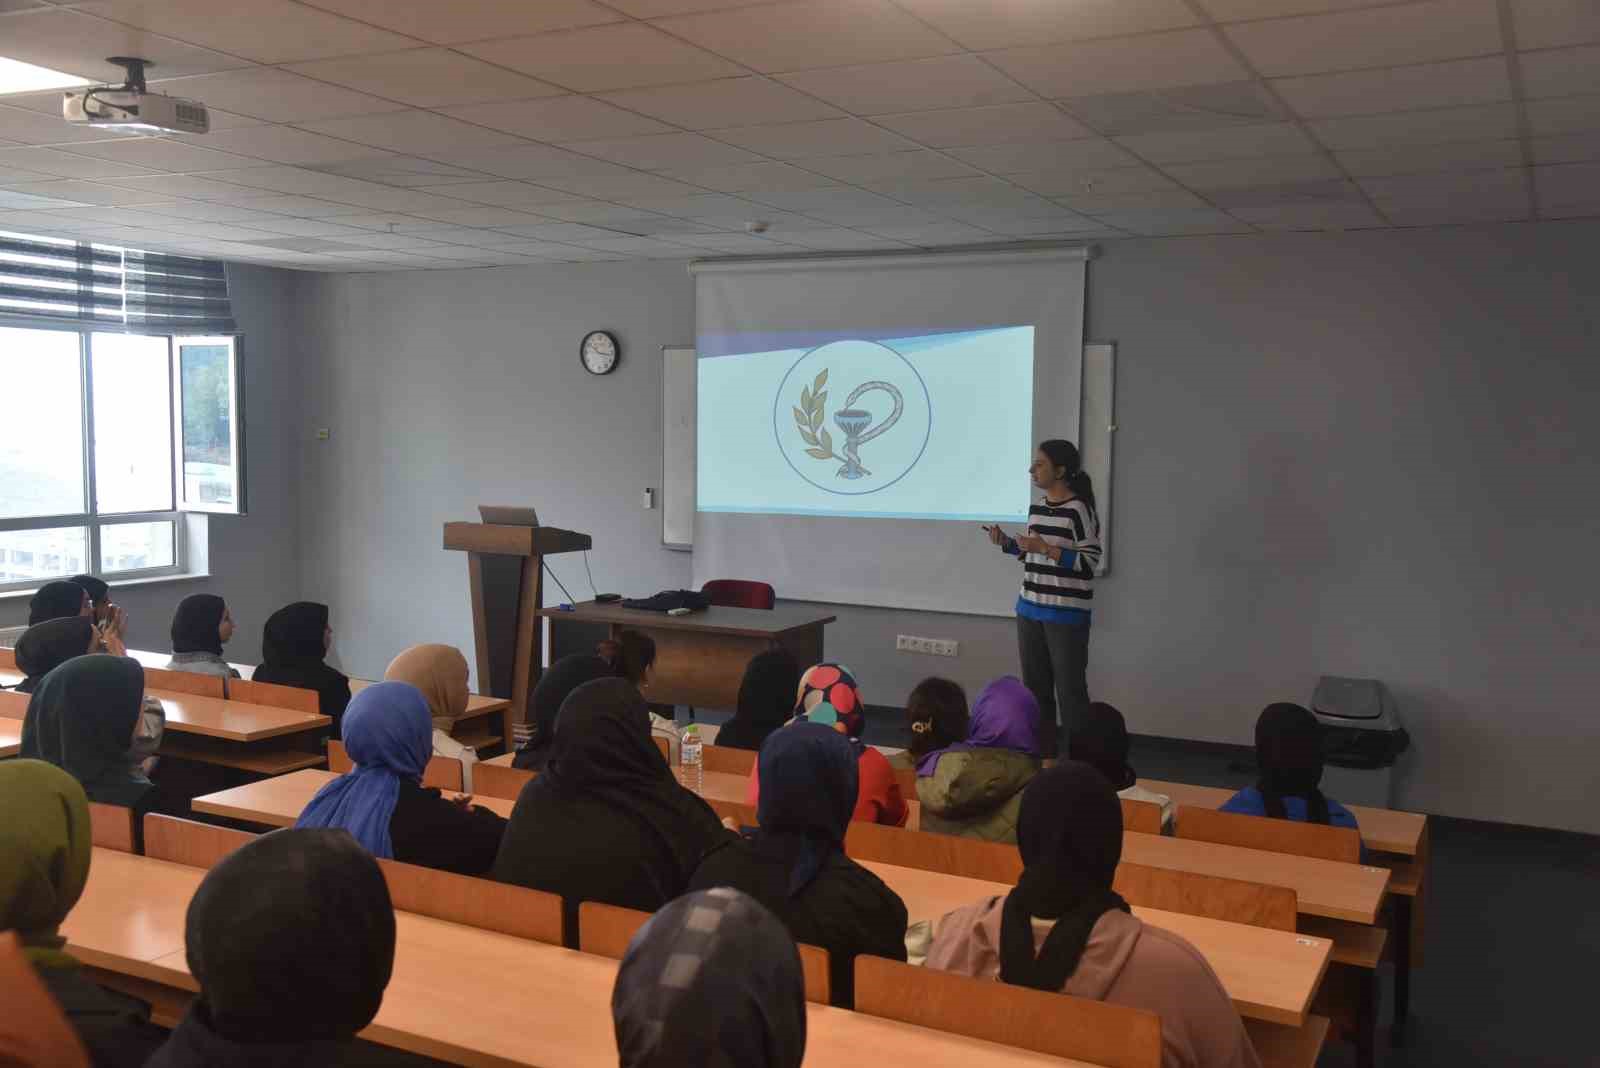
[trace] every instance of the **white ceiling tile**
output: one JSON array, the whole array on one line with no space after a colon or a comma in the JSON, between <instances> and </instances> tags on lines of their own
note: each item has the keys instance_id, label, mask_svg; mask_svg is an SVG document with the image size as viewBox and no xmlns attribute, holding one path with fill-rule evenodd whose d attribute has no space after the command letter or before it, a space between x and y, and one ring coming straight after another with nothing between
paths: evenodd
<instances>
[{"instance_id":1,"label":"white ceiling tile","mask_svg":"<svg viewBox=\"0 0 1600 1068\"><path fill-rule=\"evenodd\" d=\"M1306 125L1324 145L1334 149L1362 148L1395 145L1443 144L1455 141L1479 141L1517 137L1516 109L1510 104L1489 105L1314 120Z\"/></svg>"},{"instance_id":2,"label":"white ceiling tile","mask_svg":"<svg viewBox=\"0 0 1600 1068\"><path fill-rule=\"evenodd\" d=\"M1023 217L1011 219L998 219L980 223L988 229L1006 239L1025 238L1040 238L1049 236L1073 234L1083 231L1100 229L1103 224L1089 217L1073 214L1067 216Z\"/></svg>"},{"instance_id":3,"label":"white ceiling tile","mask_svg":"<svg viewBox=\"0 0 1600 1068\"><path fill-rule=\"evenodd\" d=\"M779 254L790 249L788 245L764 238L746 234L724 234L697 235L693 234L675 235L674 240L684 244L719 252L758 254Z\"/></svg>"},{"instance_id":4,"label":"white ceiling tile","mask_svg":"<svg viewBox=\"0 0 1600 1068\"><path fill-rule=\"evenodd\" d=\"M36 172L40 177L54 177L95 179L153 173L152 169L127 161L97 159L43 147L16 147L12 148L0 148L0 168L12 168Z\"/></svg>"},{"instance_id":5,"label":"white ceiling tile","mask_svg":"<svg viewBox=\"0 0 1600 1068\"><path fill-rule=\"evenodd\" d=\"M1504 193L1470 194L1465 193L1446 199L1411 200L1398 202L1378 201L1378 209L1396 226L1433 226L1464 223L1513 221L1530 218L1531 206L1525 193L1514 194Z\"/></svg>"},{"instance_id":6,"label":"white ceiling tile","mask_svg":"<svg viewBox=\"0 0 1600 1068\"><path fill-rule=\"evenodd\" d=\"M464 184L452 184L448 194L453 198L475 203L511 207L525 207L585 200L580 195L517 181L490 181Z\"/></svg>"},{"instance_id":7,"label":"white ceiling tile","mask_svg":"<svg viewBox=\"0 0 1600 1068\"><path fill-rule=\"evenodd\" d=\"M985 53L986 58L1030 88L1047 97L1058 98L1238 81L1250 75L1208 30L1195 29L1083 43L1017 48Z\"/></svg>"},{"instance_id":8,"label":"white ceiling tile","mask_svg":"<svg viewBox=\"0 0 1600 1068\"><path fill-rule=\"evenodd\" d=\"M1264 85L1253 81L1236 81L1153 91L1101 93L1068 97L1059 102L1076 117L1106 135L1123 135L1197 129L1217 129L1235 125L1270 122L1288 118L1288 111Z\"/></svg>"},{"instance_id":9,"label":"white ceiling tile","mask_svg":"<svg viewBox=\"0 0 1600 1068\"><path fill-rule=\"evenodd\" d=\"M1600 160L1600 131L1556 137L1531 138L1530 145L1534 162L1540 164L1550 164Z\"/></svg>"},{"instance_id":10,"label":"white ceiling tile","mask_svg":"<svg viewBox=\"0 0 1600 1068\"><path fill-rule=\"evenodd\" d=\"M292 65L290 69L305 76L419 107L433 108L495 100L515 100L562 94L562 89L515 72L509 71L444 48L425 48L373 55L347 57Z\"/></svg>"},{"instance_id":11,"label":"white ceiling tile","mask_svg":"<svg viewBox=\"0 0 1600 1068\"><path fill-rule=\"evenodd\" d=\"M769 234L775 239L786 239L787 234L792 231L815 229L825 224L810 216L781 210L771 206L748 202L739 208L730 210L725 214L715 214L698 218L693 221L719 231L742 231L751 221L759 221L767 226Z\"/></svg>"},{"instance_id":12,"label":"white ceiling tile","mask_svg":"<svg viewBox=\"0 0 1600 1068\"><path fill-rule=\"evenodd\" d=\"M856 208L848 207L808 209L806 214L823 222L837 225L866 228L873 227L929 225L946 221L936 213L905 205L892 205L878 208Z\"/></svg>"},{"instance_id":13,"label":"white ceiling tile","mask_svg":"<svg viewBox=\"0 0 1600 1068\"><path fill-rule=\"evenodd\" d=\"M1233 126L1209 130L1184 130L1141 134L1115 138L1117 143L1146 160L1157 163L1200 161L1258 156L1303 154L1316 151L1316 144L1298 127L1287 123Z\"/></svg>"},{"instance_id":14,"label":"white ceiling tile","mask_svg":"<svg viewBox=\"0 0 1600 1068\"><path fill-rule=\"evenodd\" d=\"M1511 99L1511 85L1505 57L1497 55L1464 60L1274 80L1273 85L1295 112L1304 117L1325 117L1471 105Z\"/></svg>"},{"instance_id":15,"label":"white ceiling tile","mask_svg":"<svg viewBox=\"0 0 1600 1068\"><path fill-rule=\"evenodd\" d=\"M65 204L122 205L135 206L164 199L164 195L142 190L130 190L107 184L67 179L34 181L10 182L5 183L6 193L0 195L0 199L14 200L20 197L41 198L48 201L59 201ZM26 203L12 204L0 203L4 207L29 207ZM54 205L40 204L41 208Z\"/></svg>"},{"instance_id":16,"label":"white ceiling tile","mask_svg":"<svg viewBox=\"0 0 1600 1068\"><path fill-rule=\"evenodd\" d=\"M1600 93L1559 99L1529 101L1526 105L1529 129L1536 135L1545 136L1594 130L1600 130Z\"/></svg>"},{"instance_id":17,"label":"white ceiling tile","mask_svg":"<svg viewBox=\"0 0 1600 1068\"><path fill-rule=\"evenodd\" d=\"M646 237L612 237L601 239L587 240L580 242L584 247L596 250L618 252L646 258L679 258L688 259L697 255L695 250L674 243Z\"/></svg>"},{"instance_id":18,"label":"white ceiling tile","mask_svg":"<svg viewBox=\"0 0 1600 1068\"><path fill-rule=\"evenodd\" d=\"M546 218L542 221L558 221L608 227L651 220L666 222L665 216L637 208L598 200L584 200L569 203L550 205L541 208L540 213ZM535 221L524 221L523 225L536 225Z\"/></svg>"},{"instance_id":19,"label":"white ceiling tile","mask_svg":"<svg viewBox=\"0 0 1600 1068\"><path fill-rule=\"evenodd\" d=\"M1063 199L1076 196L1101 196L1149 192L1178 188L1172 179L1149 167L1139 166L1099 170L1051 170L1010 176L1010 180L1020 187L1053 199Z\"/></svg>"},{"instance_id":20,"label":"white ceiling tile","mask_svg":"<svg viewBox=\"0 0 1600 1068\"><path fill-rule=\"evenodd\" d=\"M690 196L673 198L651 198L635 199L629 202L633 207L646 211L688 219L719 216L724 217L757 210L757 206L746 199L721 193L703 193Z\"/></svg>"},{"instance_id":21,"label":"white ceiling tile","mask_svg":"<svg viewBox=\"0 0 1600 1068\"><path fill-rule=\"evenodd\" d=\"M1342 174L1333 162L1321 155L1276 156L1253 159L1225 160L1165 165L1164 169L1169 176L1191 189L1223 189L1339 178Z\"/></svg>"},{"instance_id":22,"label":"white ceiling tile","mask_svg":"<svg viewBox=\"0 0 1600 1068\"><path fill-rule=\"evenodd\" d=\"M407 111L382 115L326 120L301 124L304 128L327 135L404 153L421 154L475 150L515 144L518 139L502 132L490 130L426 111Z\"/></svg>"},{"instance_id":23,"label":"white ceiling tile","mask_svg":"<svg viewBox=\"0 0 1600 1068\"><path fill-rule=\"evenodd\" d=\"M556 142L592 138L615 138L671 132L671 127L655 120L586 96L568 95L546 99L482 104L442 109L443 113L468 122L513 133L539 141Z\"/></svg>"},{"instance_id":24,"label":"white ceiling tile","mask_svg":"<svg viewBox=\"0 0 1600 1068\"><path fill-rule=\"evenodd\" d=\"M960 51L951 40L885 0L804 0L667 18L654 24L723 56L763 72L797 71L818 66L821 59L829 65L843 66L932 56Z\"/></svg>"},{"instance_id":25,"label":"white ceiling tile","mask_svg":"<svg viewBox=\"0 0 1600 1068\"><path fill-rule=\"evenodd\" d=\"M683 196L702 191L690 185L662 176L637 172L625 172L618 175L541 178L539 183L601 199Z\"/></svg>"},{"instance_id":26,"label":"white ceiling tile","mask_svg":"<svg viewBox=\"0 0 1600 1068\"><path fill-rule=\"evenodd\" d=\"M536 214L502 207L484 206L463 206L458 208L427 210L418 213L422 218L468 228L524 224L536 224L545 218Z\"/></svg>"},{"instance_id":27,"label":"white ceiling tile","mask_svg":"<svg viewBox=\"0 0 1600 1068\"><path fill-rule=\"evenodd\" d=\"M837 179L853 183L863 183L906 178L921 181L976 175L977 171L963 163L927 150L894 153L812 158L799 161L799 165Z\"/></svg>"},{"instance_id":28,"label":"white ceiling tile","mask_svg":"<svg viewBox=\"0 0 1600 1068\"><path fill-rule=\"evenodd\" d=\"M1272 77L1426 62L1498 53L1503 47L1495 0L1429 0L1429 2L1229 25L1225 31L1260 73Z\"/></svg>"},{"instance_id":29,"label":"white ceiling tile","mask_svg":"<svg viewBox=\"0 0 1600 1068\"><path fill-rule=\"evenodd\" d=\"M150 200L171 197L185 197L197 200L217 200L230 203L239 197L240 189L236 185L197 175L167 174L157 174L144 176L101 179L105 184L129 191L147 194Z\"/></svg>"},{"instance_id":30,"label":"white ceiling tile","mask_svg":"<svg viewBox=\"0 0 1600 1068\"><path fill-rule=\"evenodd\" d=\"M1183 0L1076 0L1070 4L1055 0L999 0L982 4L967 0L902 0L902 5L967 48L977 50L1060 41L1111 37L1192 26L1199 21Z\"/></svg>"},{"instance_id":31,"label":"white ceiling tile","mask_svg":"<svg viewBox=\"0 0 1600 1068\"><path fill-rule=\"evenodd\" d=\"M751 76L604 94L600 99L690 130L811 120L836 117L842 113L836 108L767 78Z\"/></svg>"},{"instance_id":32,"label":"white ceiling tile","mask_svg":"<svg viewBox=\"0 0 1600 1068\"><path fill-rule=\"evenodd\" d=\"M1600 209L1600 163L1586 162L1534 167L1534 177L1539 194L1541 210L1564 210L1579 207Z\"/></svg>"},{"instance_id":33,"label":"white ceiling tile","mask_svg":"<svg viewBox=\"0 0 1600 1068\"><path fill-rule=\"evenodd\" d=\"M397 156L371 149L371 155L367 158L319 165L313 168L324 173L336 174L391 186L410 188L450 185L481 181L484 176L480 173L432 160L409 156Z\"/></svg>"},{"instance_id":34,"label":"white ceiling tile","mask_svg":"<svg viewBox=\"0 0 1600 1068\"><path fill-rule=\"evenodd\" d=\"M1286 181L1274 179L1267 184L1256 184L1206 190L1205 196L1213 205L1224 210L1288 204L1314 204L1361 203L1366 199L1360 188L1352 181L1342 178L1294 179Z\"/></svg>"},{"instance_id":35,"label":"white ceiling tile","mask_svg":"<svg viewBox=\"0 0 1600 1068\"><path fill-rule=\"evenodd\" d=\"M1600 7L1591 0L1510 0L1518 46L1524 49L1545 48L1600 40Z\"/></svg>"},{"instance_id":36,"label":"white ceiling tile","mask_svg":"<svg viewBox=\"0 0 1600 1068\"><path fill-rule=\"evenodd\" d=\"M956 55L847 67L832 67L780 75L778 80L859 115L876 115L908 111L971 107L1033 100L1033 94L974 55Z\"/></svg>"},{"instance_id":37,"label":"white ceiling tile","mask_svg":"<svg viewBox=\"0 0 1600 1068\"><path fill-rule=\"evenodd\" d=\"M334 221L348 228L388 235L405 235L427 230L448 230L452 225L439 223L435 220L427 220L400 213L362 213L337 217Z\"/></svg>"},{"instance_id":38,"label":"white ceiling tile","mask_svg":"<svg viewBox=\"0 0 1600 1068\"><path fill-rule=\"evenodd\" d=\"M1088 215L1123 213L1184 211L1209 207L1205 200L1190 190L1172 188L1165 190L1116 194L1086 194L1057 198L1057 202L1075 211Z\"/></svg>"},{"instance_id":39,"label":"white ceiling tile","mask_svg":"<svg viewBox=\"0 0 1600 1068\"><path fill-rule=\"evenodd\" d=\"M190 173L220 170L250 165L248 160L234 154L198 147L167 138L153 137L141 137L108 142L97 142L73 145L64 150L74 154L135 164L156 170L177 173Z\"/></svg>"},{"instance_id":40,"label":"white ceiling tile","mask_svg":"<svg viewBox=\"0 0 1600 1068\"><path fill-rule=\"evenodd\" d=\"M406 110L402 104L326 84L285 71L271 68L252 68L218 74L175 79L157 83L162 92L199 101L268 122L299 122Z\"/></svg>"},{"instance_id":41,"label":"white ceiling tile","mask_svg":"<svg viewBox=\"0 0 1600 1068\"><path fill-rule=\"evenodd\" d=\"M941 211L952 212L958 207L976 208L981 205L996 209L1048 205L1046 201L1013 185L1005 179L987 175L932 179L916 173L905 177L861 182L863 186L910 203L934 207Z\"/></svg>"},{"instance_id":42,"label":"white ceiling tile","mask_svg":"<svg viewBox=\"0 0 1600 1068\"><path fill-rule=\"evenodd\" d=\"M271 229L274 225L290 222L286 217L231 204L174 199L142 205L138 211L155 216L213 222L231 222L263 229ZM262 222L271 222L273 226L265 226Z\"/></svg>"},{"instance_id":43,"label":"white ceiling tile","mask_svg":"<svg viewBox=\"0 0 1600 1068\"><path fill-rule=\"evenodd\" d=\"M557 222L548 222L535 224L504 227L499 228L502 232L547 241L585 241L612 238L618 236L615 232L598 227L575 223Z\"/></svg>"},{"instance_id":44,"label":"white ceiling tile","mask_svg":"<svg viewBox=\"0 0 1600 1068\"><path fill-rule=\"evenodd\" d=\"M414 44L409 38L286 0L255 0L231 4L225 12L219 12L214 0L104 0L80 5L76 9L263 63L275 64L367 52L403 49Z\"/></svg>"},{"instance_id":45,"label":"white ceiling tile","mask_svg":"<svg viewBox=\"0 0 1600 1068\"><path fill-rule=\"evenodd\" d=\"M124 71L104 61L108 55L137 56L151 60L157 74L173 76L228 69L245 65L246 61L72 10L45 9L5 16L0 37L6 57L97 81L121 83Z\"/></svg>"},{"instance_id":46,"label":"white ceiling tile","mask_svg":"<svg viewBox=\"0 0 1600 1068\"><path fill-rule=\"evenodd\" d=\"M443 156L453 164L468 169L503 178L528 179L623 176L634 173L616 164L545 145L525 144L507 148L448 153Z\"/></svg>"},{"instance_id":47,"label":"white ceiling tile","mask_svg":"<svg viewBox=\"0 0 1600 1068\"><path fill-rule=\"evenodd\" d=\"M1263 18L1274 18L1292 15L1309 14L1376 6L1384 0L1199 0L1200 6L1217 21L1239 21Z\"/></svg>"},{"instance_id":48,"label":"white ceiling tile","mask_svg":"<svg viewBox=\"0 0 1600 1068\"><path fill-rule=\"evenodd\" d=\"M892 132L875 127L859 119L839 119L731 128L708 131L716 139L779 159L794 159L811 156L858 154L914 149L920 146Z\"/></svg>"},{"instance_id":49,"label":"white ceiling tile","mask_svg":"<svg viewBox=\"0 0 1600 1068\"><path fill-rule=\"evenodd\" d=\"M661 173L665 176L708 189L732 193L762 191L772 192L823 188L837 185L836 180L784 163L768 162L731 167L694 170L670 170ZM906 147L916 147L907 143Z\"/></svg>"},{"instance_id":50,"label":"white ceiling tile","mask_svg":"<svg viewBox=\"0 0 1600 1068\"><path fill-rule=\"evenodd\" d=\"M785 233L784 240L788 243L815 250L836 250L845 251L907 248L905 244L860 231L846 228L825 228Z\"/></svg>"},{"instance_id":51,"label":"white ceiling tile","mask_svg":"<svg viewBox=\"0 0 1600 1068\"><path fill-rule=\"evenodd\" d=\"M870 233L920 247L934 247L939 245L994 242L1001 240L993 233L978 227L956 222L904 226L875 226L863 227Z\"/></svg>"},{"instance_id":52,"label":"white ceiling tile","mask_svg":"<svg viewBox=\"0 0 1600 1068\"><path fill-rule=\"evenodd\" d=\"M328 164L388 155L384 150L280 125L261 125L236 130L184 137L184 143L227 151L239 155L283 164L302 165Z\"/></svg>"},{"instance_id":53,"label":"white ceiling tile","mask_svg":"<svg viewBox=\"0 0 1600 1068\"><path fill-rule=\"evenodd\" d=\"M1412 146L1398 144L1378 149L1352 149L1335 152L1336 158L1347 173L1357 178L1513 167L1522 164L1522 146L1518 140L1503 139L1494 141L1462 142L1438 145Z\"/></svg>"},{"instance_id":54,"label":"white ceiling tile","mask_svg":"<svg viewBox=\"0 0 1600 1068\"><path fill-rule=\"evenodd\" d=\"M669 133L618 139L573 141L561 146L570 150L643 170L684 169L706 168L756 162L761 158L743 149L694 133Z\"/></svg>"},{"instance_id":55,"label":"white ceiling tile","mask_svg":"<svg viewBox=\"0 0 1600 1068\"><path fill-rule=\"evenodd\" d=\"M1134 234L1149 236L1169 236L1248 232L1253 229L1249 224L1221 211L1201 209L1187 212L1120 213L1096 216L1101 221Z\"/></svg>"},{"instance_id":56,"label":"white ceiling tile","mask_svg":"<svg viewBox=\"0 0 1600 1068\"><path fill-rule=\"evenodd\" d=\"M358 236L364 232L338 222L319 218L302 219L259 212L254 212L249 219L238 220L260 230L289 236L320 237L349 240L359 244ZM207 207L219 207L219 205L203 205Z\"/></svg>"},{"instance_id":57,"label":"white ceiling tile","mask_svg":"<svg viewBox=\"0 0 1600 1068\"><path fill-rule=\"evenodd\" d=\"M257 210L280 213L304 219L351 215L354 209L345 204L296 195L263 196L260 189L241 188L242 197L228 202Z\"/></svg>"},{"instance_id":58,"label":"white ceiling tile","mask_svg":"<svg viewBox=\"0 0 1600 1068\"><path fill-rule=\"evenodd\" d=\"M1409 201L1430 201L1455 197L1523 194L1526 188L1526 173L1522 167L1493 170L1404 175L1358 179L1358 185L1376 201L1386 202Z\"/></svg>"},{"instance_id":59,"label":"white ceiling tile","mask_svg":"<svg viewBox=\"0 0 1600 1068\"><path fill-rule=\"evenodd\" d=\"M1368 205L1356 203L1338 203L1334 204L1288 204L1233 208L1230 213L1262 230L1271 231L1318 231L1373 228L1386 226L1385 221Z\"/></svg>"},{"instance_id":60,"label":"white ceiling tile","mask_svg":"<svg viewBox=\"0 0 1600 1068\"><path fill-rule=\"evenodd\" d=\"M1526 53L1519 56L1525 96L1533 98L1565 96L1588 93L1600 93L1600 45Z\"/></svg>"},{"instance_id":61,"label":"white ceiling tile","mask_svg":"<svg viewBox=\"0 0 1600 1068\"><path fill-rule=\"evenodd\" d=\"M624 23L464 45L460 49L474 56L584 93L687 82L745 74L737 65L641 23Z\"/></svg>"},{"instance_id":62,"label":"white ceiling tile","mask_svg":"<svg viewBox=\"0 0 1600 1068\"><path fill-rule=\"evenodd\" d=\"M534 2L507 2L503 0L449 0L448 4L433 0L307 0L314 6L429 42L445 44L512 37L618 21L621 16L589 0L538 0Z\"/></svg>"},{"instance_id":63,"label":"white ceiling tile","mask_svg":"<svg viewBox=\"0 0 1600 1068\"><path fill-rule=\"evenodd\" d=\"M1045 171L1054 169L1073 170L1102 169L1134 165L1139 161L1125 149L1104 138L1095 137L1068 141L1012 144L950 149L951 154L991 173L1008 174Z\"/></svg>"},{"instance_id":64,"label":"white ceiling tile","mask_svg":"<svg viewBox=\"0 0 1600 1068\"><path fill-rule=\"evenodd\" d=\"M1051 103L1031 102L876 116L875 122L931 147L977 146L1010 142L1064 140L1093 136L1093 131Z\"/></svg>"}]
</instances>

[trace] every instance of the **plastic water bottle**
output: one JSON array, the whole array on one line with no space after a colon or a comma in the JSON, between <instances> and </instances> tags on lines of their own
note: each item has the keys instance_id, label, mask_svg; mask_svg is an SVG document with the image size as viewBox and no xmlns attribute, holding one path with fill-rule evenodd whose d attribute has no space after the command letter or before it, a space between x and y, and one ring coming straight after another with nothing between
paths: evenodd
<instances>
[{"instance_id":1,"label":"plastic water bottle","mask_svg":"<svg viewBox=\"0 0 1600 1068\"><path fill-rule=\"evenodd\" d=\"M680 739L680 765L678 778L681 785L697 794L703 791L703 748L698 726L691 724L684 729Z\"/></svg>"}]
</instances>

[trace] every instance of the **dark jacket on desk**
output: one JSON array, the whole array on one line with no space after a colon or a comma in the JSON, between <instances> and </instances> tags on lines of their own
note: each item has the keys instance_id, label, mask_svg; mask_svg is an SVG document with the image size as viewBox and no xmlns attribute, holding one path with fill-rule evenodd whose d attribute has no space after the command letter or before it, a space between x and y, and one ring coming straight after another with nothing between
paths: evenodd
<instances>
[{"instance_id":1,"label":"dark jacket on desk","mask_svg":"<svg viewBox=\"0 0 1600 1068\"><path fill-rule=\"evenodd\" d=\"M92 1064L97 1068L139 1068L166 1039L165 1032L149 1022L150 1006L130 996L101 987L74 965L65 967L38 967L36 971L89 1053Z\"/></svg>"},{"instance_id":2,"label":"dark jacket on desk","mask_svg":"<svg viewBox=\"0 0 1600 1068\"><path fill-rule=\"evenodd\" d=\"M440 790L403 781L389 826L396 861L472 876L486 876L494 865L507 824L506 820L490 810L476 806L465 808L443 797Z\"/></svg>"}]
</instances>

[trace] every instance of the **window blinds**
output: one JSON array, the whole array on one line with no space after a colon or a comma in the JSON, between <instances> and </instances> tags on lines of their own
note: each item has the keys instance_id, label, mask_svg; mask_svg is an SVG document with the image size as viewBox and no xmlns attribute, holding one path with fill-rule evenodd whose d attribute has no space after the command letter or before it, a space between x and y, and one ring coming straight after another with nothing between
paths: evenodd
<instances>
[{"instance_id":1,"label":"window blinds","mask_svg":"<svg viewBox=\"0 0 1600 1068\"><path fill-rule=\"evenodd\" d=\"M15 319L79 324L101 330L120 328L129 333L222 335L236 333L223 262L0 231L0 315Z\"/></svg>"}]
</instances>

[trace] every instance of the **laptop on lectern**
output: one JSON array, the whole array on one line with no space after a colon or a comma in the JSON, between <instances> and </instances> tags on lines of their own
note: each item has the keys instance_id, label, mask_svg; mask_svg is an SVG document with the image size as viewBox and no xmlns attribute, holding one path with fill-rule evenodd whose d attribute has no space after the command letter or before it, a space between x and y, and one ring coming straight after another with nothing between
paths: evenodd
<instances>
[{"instance_id":1,"label":"laptop on lectern","mask_svg":"<svg viewBox=\"0 0 1600 1068\"><path fill-rule=\"evenodd\" d=\"M530 507L479 505L479 509L481 521L486 524L536 527L540 525L535 509Z\"/></svg>"}]
</instances>

